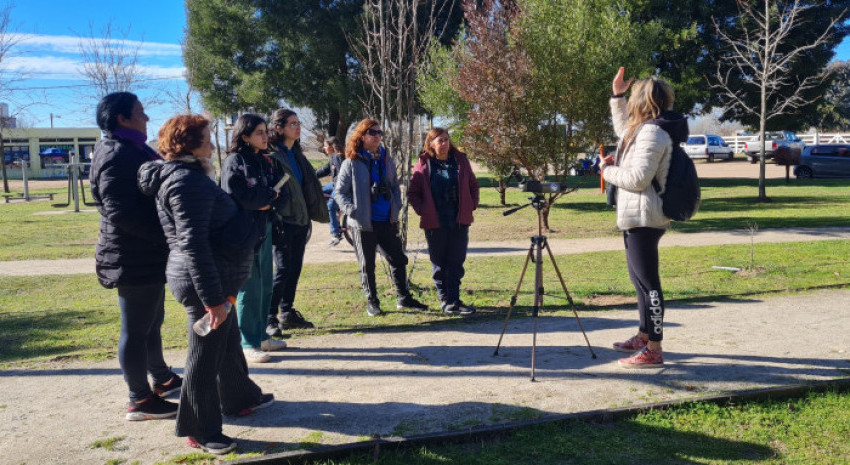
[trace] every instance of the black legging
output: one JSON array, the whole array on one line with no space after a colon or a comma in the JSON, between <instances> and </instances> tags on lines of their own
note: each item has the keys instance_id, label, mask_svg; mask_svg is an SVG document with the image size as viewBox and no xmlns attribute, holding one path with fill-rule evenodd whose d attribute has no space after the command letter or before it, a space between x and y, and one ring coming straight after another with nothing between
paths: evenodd
<instances>
[{"instance_id":1,"label":"black legging","mask_svg":"<svg viewBox=\"0 0 850 465\"><path fill-rule=\"evenodd\" d=\"M285 223L274 227L272 239L275 270L272 293L269 310L269 318L276 318L278 312L287 312L292 310L298 284L303 266L303 260L308 239L311 229L311 225L300 226Z\"/></svg>"},{"instance_id":2,"label":"black legging","mask_svg":"<svg viewBox=\"0 0 850 465\"><path fill-rule=\"evenodd\" d=\"M658 243L666 230L646 227L640 227L624 231L624 239L629 276L637 292L638 309L640 317L640 331L648 334L649 340L658 342L663 339L664 300L659 275L659 266Z\"/></svg>"}]
</instances>

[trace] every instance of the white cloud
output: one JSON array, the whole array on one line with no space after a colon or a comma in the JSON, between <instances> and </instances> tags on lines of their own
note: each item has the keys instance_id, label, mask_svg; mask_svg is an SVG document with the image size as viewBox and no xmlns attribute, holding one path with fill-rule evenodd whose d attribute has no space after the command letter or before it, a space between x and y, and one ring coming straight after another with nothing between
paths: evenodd
<instances>
[{"instance_id":1,"label":"white cloud","mask_svg":"<svg viewBox=\"0 0 850 465\"><path fill-rule=\"evenodd\" d=\"M3 60L1 68L5 72L21 75L31 79L60 80L85 80L80 71L82 64L81 60L67 57L45 55L43 56L27 56L9 57ZM184 79L185 67L181 66L170 66L148 65L143 64L139 66L140 73L150 78L165 79Z\"/></svg>"},{"instance_id":2,"label":"white cloud","mask_svg":"<svg viewBox=\"0 0 850 465\"><path fill-rule=\"evenodd\" d=\"M89 39L74 36L60 35L24 34L14 34L19 42L18 48L25 53L36 53L43 52L65 54L79 54L80 41ZM176 44L110 39L114 43L123 44L130 48L139 47L138 53L140 57L147 56L173 56L182 57L182 45ZM106 39L95 39L101 41Z\"/></svg>"}]
</instances>

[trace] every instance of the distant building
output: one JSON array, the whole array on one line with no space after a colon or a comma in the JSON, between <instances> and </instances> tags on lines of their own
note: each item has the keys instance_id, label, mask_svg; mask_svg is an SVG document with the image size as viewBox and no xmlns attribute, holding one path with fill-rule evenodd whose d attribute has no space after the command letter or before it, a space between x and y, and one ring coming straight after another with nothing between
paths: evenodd
<instances>
[{"instance_id":1,"label":"distant building","mask_svg":"<svg viewBox=\"0 0 850 465\"><path fill-rule=\"evenodd\" d=\"M82 162L90 162L95 143L101 139L101 131L97 128L4 128L2 132L3 142L3 154L7 168L8 179L22 179L21 169L23 160L28 161L28 178L64 178L68 175L64 166L68 163L70 153L80 154ZM2 104L0 104L0 118L2 118Z\"/></svg>"},{"instance_id":2,"label":"distant building","mask_svg":"<svg viewBox=\"0 0 850 465\"><path fill-rule=\"evenodd\" d=\"M17 128L16 118L10 116L8 104L4 103L0 103L0 128Z\"/></svg>"}]
</instances>

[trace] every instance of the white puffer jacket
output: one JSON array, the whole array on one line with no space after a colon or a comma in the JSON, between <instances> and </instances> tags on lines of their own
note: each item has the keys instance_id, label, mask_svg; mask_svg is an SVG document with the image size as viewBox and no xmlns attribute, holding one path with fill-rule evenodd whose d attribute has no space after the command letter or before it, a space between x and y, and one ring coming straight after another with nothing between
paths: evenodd
<instances>
[{"instance_id":1,"label":"white puffer jacket","mask_svg":"<svg viewBox=\"0 0 850 465\"><path fill-rule=\"evenodd\" d=\"M643 124L638 130L633 142L625 149L618 147L615 164L606 166L603 171L603 176L606 182L617 186L617 225L620 230L627 230L638 227L649 227L663 229L669 228L671 220L663 215L662 201L652 184L652 179L656 178L663 191L666 182L672 151L672 141L667 131L655 124ZM624 144L627 119L627 104L625 98L611 98L610 103L615 133L620 139L620 145Z\"/></svg>"}]
</instances>

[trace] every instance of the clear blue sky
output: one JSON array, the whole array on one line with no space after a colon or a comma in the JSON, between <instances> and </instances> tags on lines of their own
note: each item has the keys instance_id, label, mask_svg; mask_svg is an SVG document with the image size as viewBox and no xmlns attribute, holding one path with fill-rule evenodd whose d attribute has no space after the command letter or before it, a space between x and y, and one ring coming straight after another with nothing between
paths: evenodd
<instances>
[{"instance_id":1,"label":"clear blue sky","mask_svg":"<svg viewBox=\"0 0 850 465\"><path fill-rule=\"evenodd\" d=\"M85 96L89 90L77 71L80 61L77 45L79 35L88 36L92 24L96 36L110 20L115 29L130 31L128 39L145 42L140 54L141 64L149 75L158 79L150 82L159 88L174 91L185 88L185 82L182 78L182 57L179 46L183 37L185 25L184 0L147 0L136 2L93 0L17 0L12 13L13 28L18 32L27 35L13 55L4 61L4 65L16 70L26 70L29 78L8 85L19 90L14 92L8 102L13 112L21 111L23 119L35 127L50 127L50 114L54 113L54 125L58 127L94 127L94 103ZM175 104L166 101L159 103L151 103L146 107L151 119L148 135L153 138L164 120L180 110ZM839 46L836 60L850 60L850 40L846 40ZM145 100L145 91L139 91L140 97Z\"/></svg>"}]
</instances>

